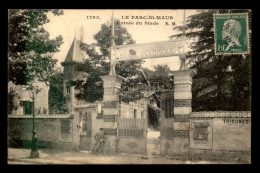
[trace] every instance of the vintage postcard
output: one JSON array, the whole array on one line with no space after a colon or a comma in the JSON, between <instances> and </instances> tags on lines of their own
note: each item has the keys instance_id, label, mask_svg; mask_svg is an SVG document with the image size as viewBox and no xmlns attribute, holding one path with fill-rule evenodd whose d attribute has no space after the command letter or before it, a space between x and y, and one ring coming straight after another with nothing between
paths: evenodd
<instances>
[{"instance_id":1,"label":"vintage postcard","mask_svg":"<svg viewBox=\"0 0 260 173\"><path fill-rule=\"evenodd\" d=\"M251 58L252 10L246 9L136 9L8 9L8 161L8 165L27 164L31 165L62 164L76 165L99 164L201 164L251 164Z\"/></svg>"}]
</instances>

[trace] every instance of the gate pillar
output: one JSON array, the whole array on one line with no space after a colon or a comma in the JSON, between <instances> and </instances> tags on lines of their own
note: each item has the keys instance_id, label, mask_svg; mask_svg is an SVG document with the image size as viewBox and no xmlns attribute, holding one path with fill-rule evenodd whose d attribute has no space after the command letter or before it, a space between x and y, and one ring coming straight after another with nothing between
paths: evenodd
<instances>
[{"instance_id":1,"label":"gate pillar","mask_svg":"<svg viewBox=\"0 0 260 173\"><path fill-rule=\"evenodd\" d=\"M121 83L124 79L123 77L116 75L109 75L105 76L100 76L100 77L103 81L104 94L103 97L103 115L104 125L103 125L105 136L106 134L107 140L104 149L105 153L113 153L117 152L117 124L119 104L119 95L118 97L117 92L121 87Z\"/></svg>"},{"instance_id":2,"label":"gate pillar","mask_svg":"<svg viewBox=\"0 0 260 173\"><path fill-rule=\"evenodd\" d=\"M187 70L175 71L173 72L174 78L174 121L173 125L174 129L172 153L173 153L173 157L180 158L188 158L189 146L190 146L189 139L189 129L190 131L189 122L189 115L192 111L192 78L196 73L193 69L189 69Z\"/></svg>"}]
</instances>

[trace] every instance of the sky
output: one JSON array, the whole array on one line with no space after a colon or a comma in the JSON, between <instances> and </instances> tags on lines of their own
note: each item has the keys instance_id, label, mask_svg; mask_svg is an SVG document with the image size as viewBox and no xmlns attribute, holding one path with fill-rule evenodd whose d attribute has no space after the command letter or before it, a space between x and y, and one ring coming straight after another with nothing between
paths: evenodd
<instances>
[{"instance_id":1,"label":"sky","mask_svg":"<svg viewBox=\"0 0 260 173\"><path fill-rule=\"evenodd\" d=\"M60 63L64 61L73 40L76 34L77 39L89 44L96 42L93 37L100 30L103 23L111 22L112 10L84 10L73 10L64 10L64 14L60 16L55 16L51 13L48 14L48 18L50 19L50 22L44 25L45 29L50 33L50 39L53 39L59 35L62 35L64 43L60 46L60 52L54 54L54 58L58 60L57 66L61 67ZM125 23L120 25L126 28L136 42L136 44L153 42L169 40L169 36L179 33L173 30L174 27L183 25L184 10L150 10L142 9L144 10L137 9L139 10L114 10L114 19L120 19L120 22L125 22ZM153 69L153 66L160 64L168 64L171 70L178 70L180 65L179 57L170 57L149 59L145 59L145 62L142 66L146 68ZM140 19L140 16L167 16L166 19ZM197 13L196 10L186 10L186 21L189 16ZM156 25L145 25L145 21L146 22L156 23ZM98 16L98 19L94 19L89 16ZM142 22L142 25L137 24L137 22ZM126 23L126 22L133 23L130 25ZM127 15L129 19L125 19ZM165 25L167 21L169 25ZM174 22L174 25L171 23Z\"/></svg>"}]
</instances>

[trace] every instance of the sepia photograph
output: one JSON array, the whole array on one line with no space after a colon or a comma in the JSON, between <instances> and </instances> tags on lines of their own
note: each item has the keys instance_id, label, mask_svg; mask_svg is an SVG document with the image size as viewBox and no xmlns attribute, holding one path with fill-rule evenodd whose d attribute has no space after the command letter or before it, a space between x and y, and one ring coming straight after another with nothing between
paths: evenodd
<instances>
[{"instance_id":1,"label":"sepia photograph","mask_svg":"<svg viewBox=\"0 0 260 173\"><path fill-rule=\"evenodd\" d=\"M8 9L8 70L7 161L7 165L132 165L221 164L251 164L251 66L252 9Z\"/></svg>"}]
</instances>

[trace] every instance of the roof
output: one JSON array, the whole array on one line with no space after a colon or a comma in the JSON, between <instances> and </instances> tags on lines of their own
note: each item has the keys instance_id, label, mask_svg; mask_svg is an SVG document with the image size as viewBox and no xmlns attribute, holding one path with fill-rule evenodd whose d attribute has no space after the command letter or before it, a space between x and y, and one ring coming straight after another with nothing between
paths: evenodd
<instances>
[{"instance_id":1,"label":"roof","mask_svg":"<svg viewBox=\"0 0 260 173\"><path fill-rule=\"evenodd\" d=\"M68 52L64 62L60 63L63 65L67 63L77 62L78 63L83 62L83 61L85 58L85 56L82 50L81 49L79 44L76 38L77 37L75 37Z\"/></svg>"},{"instance_id":2,"label":"roof","mask_svg":"<svg viewBox=\"0 0 260 173\"><path fill-rule=\"evenodd\" d=\"M153 91L148 91L150 92L143 92L145 97L149 98L150 97L153 95L156 95L154 96L158 99L159 103L161 101L157 94Z\"/></svg>"}]
</instances>

